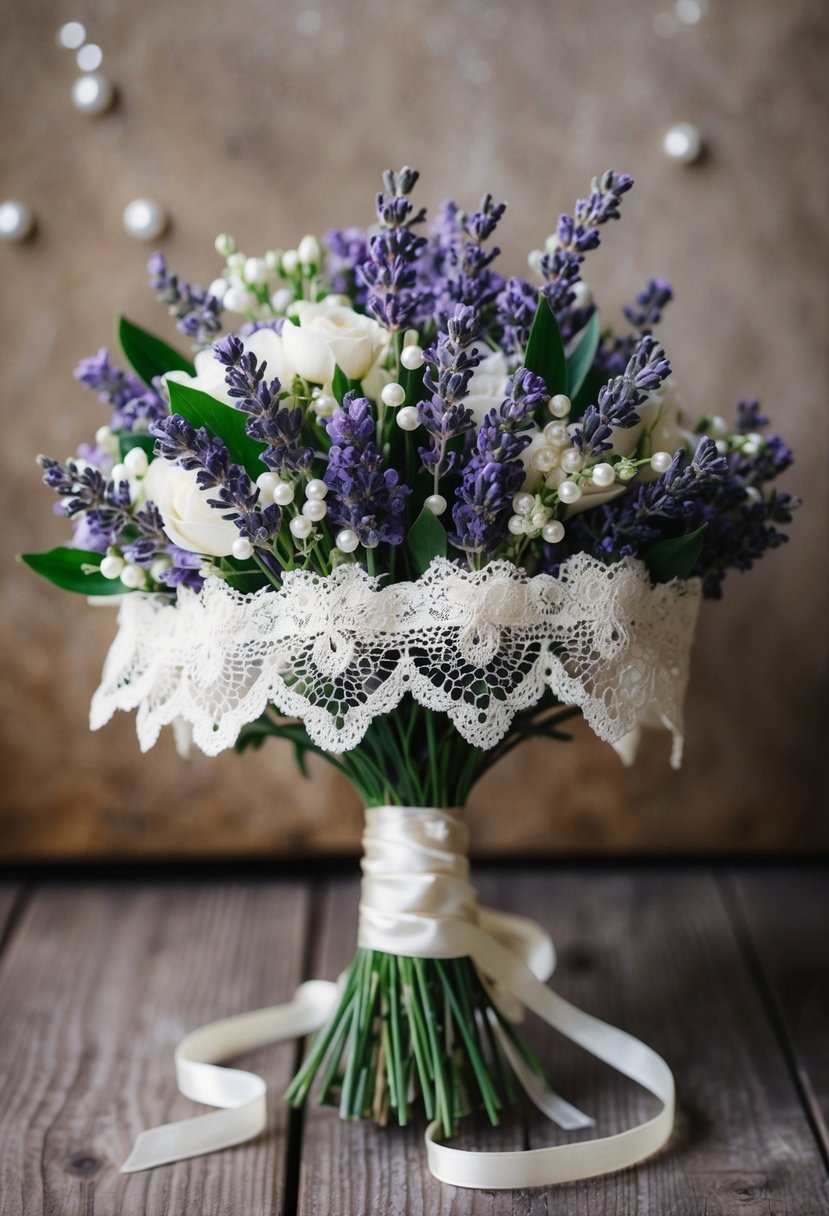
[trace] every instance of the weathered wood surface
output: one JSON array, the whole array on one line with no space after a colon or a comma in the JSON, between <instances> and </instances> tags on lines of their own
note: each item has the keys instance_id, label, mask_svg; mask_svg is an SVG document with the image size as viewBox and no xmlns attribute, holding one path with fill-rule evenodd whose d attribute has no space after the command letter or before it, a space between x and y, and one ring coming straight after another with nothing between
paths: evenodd
<instances>
[{"instance_id":1,"label":"weathered wood surface","mask_svg":"<svg viewBox=\"0 0 829 1216\"><path fill-rule=\"evenodd\" d=\"M114 1212L147 1216L260 1216L283 1211L288 1115L279 1098L296 1063L293 1044L256 1052L256 1067L268 1076L272 1105L267 1136L237 1149L128 1176L117 1173L138 1131L195 1113L195 1105L176 1093L172 1050L185 1032L217 1017L287 1000L301 978L308 890L296 884L201 883L190 885L55 885L37 892L5 950L0 971L0 1210L1 1216L111 1216Z\"/></svg>"},{"instance_id":2,"label":"weathered wood surface","mask_svg":"<svg viewBox=\"0 0 829 1216\"><path fill-rule=\"evenodd\" d=\"M533 916L554 933L560 957L555 986L566 998L643 1038L666 1056L675 1071L679 1094L678 1128L668 1151L634 1171L546 1191L474 1192L439 1185L425 1169L421 1127L378 1131L369 1125L341 1123L335 1113L310 1106L301 1118L289 1117L280 1098L296 1055L289 1045L258 1051L247 1063L268 1078L271 1101L268 1133L252 1144L125 1178L116 1172L138 1130L200 1109L175 1093L171 1051L186 1030L221 1015L287 999L304 973L333 978L349 959L355 944L357 885L353 878L303 878L244 882L35 884L10 919L0 970L0 1216L284 1216L638 1216L818 1216L829 1211L829 1182L815 1113L826 1100L827 1006L826 894L829 871L753 870L734 877L699 869L558 867L482 871L475 876L483 901ZM601 1133L617 1130L647 1115L655 1103L636 1087L532 1025L528 1027L562 1094L597 1116ZM556 1142L561 1135L529 1113L498 1132L467 1133L470 1146L501 1148ZM0 928L19 891L0 886Z\"/></svg>"}]
</instances>

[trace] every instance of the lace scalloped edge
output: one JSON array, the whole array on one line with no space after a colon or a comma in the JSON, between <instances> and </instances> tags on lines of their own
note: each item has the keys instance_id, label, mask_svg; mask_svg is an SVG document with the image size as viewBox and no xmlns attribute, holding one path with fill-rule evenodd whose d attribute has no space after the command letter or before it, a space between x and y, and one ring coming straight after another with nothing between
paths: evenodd
<instances>
[{"instance_id":1,"label":"lace scalloped edge","mask_svg":"<svg viewBox=\"0 0 829 1216\"><path fill-rule=\"evenodd\" d=\"M117 633L91 706L90 726L98 730L119 710L136 710L139 745L145 751L154 745L163 726L171 724L209 756L233 746L243 727L259 718L268 706L303 722L314 744L337 754L357 747L374 718L392 711L407 693L426 708L445 713L470 745L490 750L507 734L515 713L535 705L548 687L563 705L577 705L597 736L615 745L643 725L663 724L674 736L672 763L679 763L682 745L682 708L701 591L697 580L652 585L643 563L630 559L609 566L581 553L565 561L557 576L528 575L507 561L494 562L475 573L438 558L417 582L383 585L356 565L343 565L328 576L299 571L286 573L282 588L241 595L219 579L208 579L199 594L181 588L175 603L158 596L131 594L120 605Z\"/></svg>"}]
</instances>

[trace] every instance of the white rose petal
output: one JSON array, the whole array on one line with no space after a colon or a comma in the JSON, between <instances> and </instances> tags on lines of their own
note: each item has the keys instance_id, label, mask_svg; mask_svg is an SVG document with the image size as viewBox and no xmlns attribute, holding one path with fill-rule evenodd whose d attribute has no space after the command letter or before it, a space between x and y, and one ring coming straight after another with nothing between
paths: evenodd
<instances>
[{"instance_id":1,"label":"white rose petal","mask_svg":"<svg viewBox=\"0 0 829 1216\"><path fill-rule=\"evenodd\" d=\"M343 302L343 297L333 295L318 303L299 301L289 310L297 322L287 321L283 333L287 352L299 375L311 383L330 384L336 362L348 378L361 381L375 368L387 349L388 333L373 319L357 313Z\"/></svg>"},{"instance_id":2,"label":"white rose petal","mask_svg":"<svg viewBox=\"0 0 829 1216\"><path fill-rule=\"evenodd\" d=\"M201 490L198 485L196 471L188 471L162 458L156 458L151 464L142 486L148 499L155 503L162 517L165 532L172 542L184 550L215 557L231 556L233 543L240 535L233 523L222 518L222 512L208 504L208 499L214 496L214 492Z\"/></svg>"},{"instance_id":3,"label":"white rose petal","mask_svg":"<svg viewBox=\"0 0 829 1216\"><path fill-rule=\"evenodd\" d=\"M212 348L198 352L195 356L195 377L183 371L171 371L162 378L167 382L176 382L206 393L215 399L231 406L232 400L225 378L225 368L214 355ZM263 328L242 339L246 350L252 352L259 362L265 361L267 365L266 379L278 378L284 388L289 388L295 374L292 365L287 356L283 339L273 329Z\"/></svg>"}]
</instances>

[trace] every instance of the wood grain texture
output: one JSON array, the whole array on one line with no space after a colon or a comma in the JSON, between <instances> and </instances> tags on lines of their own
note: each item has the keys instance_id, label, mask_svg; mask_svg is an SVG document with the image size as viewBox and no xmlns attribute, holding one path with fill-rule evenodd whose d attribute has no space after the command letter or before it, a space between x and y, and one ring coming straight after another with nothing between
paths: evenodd
<instances>
[{"instance_id":1,"label":"wood grain texture","mask_svg":"<svg viewBox=\"0 0 829 1216\"><path fill-rule=\"evenodd\" d=\"M13 917L19 910L21 901L24 897L23 885L17 882L0 880L0 956L11 930L11 922Z\"/></svg>"},{"instance_id":2,"label":"wood grain texture","mask_svg":"<svg viewBox=\"0 0 829 1216\"><path fill-rule=\"evenodd\" d=\"M306 888L294 883L159 885L57 885L40 889L18 926L0 966L0 1215L5 1216L113 1216L180 1216L184 1213L208 1213L212 1216L270 1216L284 1210L287 1113L280 1097L296 1062L293 1044L266 1049L249 1056L250 1063L268 1079L271 1101L268 1133L248 1146L124 1177L117 1172L139 1130L203 1110L176 1093L173 1048L187 1031L215 1018L289 999L301 977L308 902Z\"/></svg>"},{"instance_id":3,"label":"wood grain texture","mask_svg":"<svg viewBox=\"0 0 829 1216\"><path fill-rule=\"evenodd\" d=\"M829 1163L829 878L824 868L803 867L736 872L733 882L749 938L752 961L756 962L769 989L779 1033L787 1048L815 1128Z\"/></svg>"},{"instance_id":4,"label":"wood grain texture","mask_svg":"<svg viewBox=\"0 0 829 1216\"><path fill-rule=\"evenodd\" d=\"M753 1212L789 1216L816 1216L829 1210L829 1185L819 1149L716 885L709 874L575 871L484 873L478 880L483 901L536 918L554 933L560 960L555 987L579 1006L638 1035L667 1057L676 1075L680 1099L677 1131L667 1151L634 1171L545 1191L475 1192L437 1185L425 1169L421 1129L375 1131L371 1126L342 1124L333 1112L308 1111L304 1128L300 1204L303 1216L355 1211L370 1216L485 1213L521 1216L613 1216L635 1212L639 1216L729 1216ZM598 1116L598 1133L616 1132L655 1113L656 1102L630 1082L536 1027L529 1030L557 1088L570 1100ZM320 942L323 973L333 976L353 952L356 885L341 882L330 889ZM548 1122L529 1114L525 1127L467 1135L467 1146L497 1148L536 1146L580 1138L556 1132Z\"/></svg>"},{"instance_id":5,"label":"wood grain texture","mask_svg":"<svg viewBox=\"0 0 829 1216\"><path fill-rule=\"evenodd\" d=\"M795 849L829 844L815 790L825 785L821 711L825 701L827 575L825 454L829 445L826 373L819 356L827 326L824 260L829 169L822 150L827 93L825 54L829 9L819 1L736 0L708 6L700 23L661 39L653 29L654 5L593 0L476 0L474 21L462 0L389 5L380 0L284 0L265 6L253 0L126 4L85 0L82 16L120 92L119 107L95 121L75 113L67 100L76 68L53 36L68 14L63 0L0 1L0 131L4 192L27 200L38 212L39 236L25 245L0 247L0 321L7 351L0 367L0 397L6 405L0 467L4 525L0 538L4 780L0 796L0 853L8 857L344 851L356 849L362 824L358 801L333 774L298 782L289 747L276 744L241 762L233 755L181 765L168 739L148 758L140 756L129 717L88 735L85 714L114 627L110 611L84 607L11 563L14 553L57 545L66 534L32 463L38 450L64 457L105 419L103 408L70 379L77 360L112 340L112 316L119 311L174 336L143 284L146 251L122 234L120 212L133 196L155 195L173 216L162 247L181 274L207 283L219 268L211 250L216 231L232 231L248 253L296 242L306 230L369 221L380 169L407 161L423 170L422 200L433 206L452 192L468 207L487 189L510 204L500 236L506 272L525 274L525 258L594 175L609 165L632 173L638 183L587 272L612 317L651 274L672 279L678 297L666 316L663 337L691 413L728 412L739 397L761 395L798 451L799 471L786 485L806 487L807 503L787 548L772 555L752 577L730 576L727 601L704 609L689 697L687 769L670 772L665 738L649 742L636 769L629 772L581 726L568 747L531 746L491 774L473 798L480 851ZM663 131L679 119L698 123L710 150L702 163L686 170L664 159ZM521 815L502 813L520 800Z\"/></svg>"}]
</instances>

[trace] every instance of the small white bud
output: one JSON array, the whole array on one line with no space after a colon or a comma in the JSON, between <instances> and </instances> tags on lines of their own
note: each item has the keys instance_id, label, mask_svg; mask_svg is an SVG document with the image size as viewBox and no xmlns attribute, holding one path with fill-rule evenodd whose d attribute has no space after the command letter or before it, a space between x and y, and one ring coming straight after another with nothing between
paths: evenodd
<instances>
[{"instance_id":1,"label":"small white bud","mask_svg":"<svg viewBox=\"0 0 829 1216\"><path fill-rule=\"evenodd\" d=\"M150 568L150 575L153 581L158 583L162 581L165 574L171 568L172 562L168 557L163 556L154 560Z\"/></svg>"},{"instance_id":2,"label":"small white bud","mask_svg":"<svg viewBox=\"0 0 829 1216\"><path fill-rule=\"evenodd\" d=\"M444 496L440 494L436 493L428 496L425 500L424 505L434 516L439 516L445 513L448 504Z\"/></svg>"},{"instance_id":3,"label":"small white bud","mask_svg":"<svg viewBox=\"0 0 829 1216\"><path fill-rule=\"evenodd\" d=\"M531 251L528 256L527 260L529 268L535 273L539 275L543 272L541 268L544 255L544 251L536 249Z\"/></svg>"},{"instance_id":4,"label":"small white bud","mask_svg":"<svg viewBox=\"0 0 829 1216\"><path fill-rule=\"evenodd\" d=\"M285 312L294 302L294 293L290 288L284 287L275 291L271 296L270 302L273 309L278 312Z\"/></svg>"},{"instance_id":5,"label":"small white bud","mask_svg":"<svg viewBox=\"0 0 829 1216\"><path fill-rule=\"evenodd\" d=\"M423 366L425 359L424 353L421 347L413 344L404 347L401 354L401 365L408 370L413 371L418 369Z\"/></svg>"},{"instance_id":6,"label":"small white bud","mask_svg":"<svg viewBox=\"0 0 829 1216\"><path fill-rule=\"evenodd\" d=\"M254 551L254 547L248 538L240 536L232 543L232 553L233 557L240 561L245 561L252 557Z\"/></svg>"},{"instance_id":7,"label":"small white bud","mask_svg":"<svg viewBox=\"0 0 829 1216\"><path fill-rule=\"evenodd\" d=\"M414 431L419 425L418 412L415 406L405 406L398 411L396 418L396 422L399 427L406 431Z\"/></svg>"},{"instance_id":8,"label":"small white bud","mask_svg":"<svg viewBox=\"0 0 829 1216\"><path fill-rule=\"evenodd\" d=\"M553 520L544 526L542 530L542 537L545 542L552 544L557 544L562 540L565 534L565 529L562 523L557 520Z\"/></svg>"},{"instance_id":9,"label":"small white bud","mask_svg":"<svg viewBox=\"0 0 829 1216\"><path fill-rule=\"evenodd\" d=\"M557 493L561 502L568 504L572 504L578 501L582 496L582 489L578 484L572 481L566 480L559 485Z\"/></svg>"},{"instance_id":10,"label":"small white bud","mask_svg":"<svg viewBox=\"0 0 829 1216\"><path fill-rule=\"evenodd\" d=\"M140 590L144 588L146 584L146 573L140 566L133 564L127 564L121 572L120 577L122 584L130 589L136 590Z\"/></svg>"},{"instance_id":11,"label":"small white bud","mask_svg":"<svg viewBox=\"0 0 829 1216\"><path fill-rule=\"evenodd\" d=\"M138 478L142 478L147 472L149 465L147 454L140 445L130 449L126 454L124 458L123 465L130 477Z\"/></svg>"},{"instance_id":12,"label":"small white bud","mask_svg":"<svg viewBox=\"0 0 829 1216\"><path fill-rule=\"evenodd\" d=\"M715 415L710 419L709 430L711 437L718 439L723 439L728 436L729 428L725 419L718 415Z\"/></svg>"},{"instance_id":13,"label":"small white bud","mask_svg":"<svg viewBox=\"0 0 829 1216\"><path fill-rule=\"evenodd\" d=\"M220 234L215 238L214 247L219 256L227 259L235 253L236 247L234 238L228 234Z\"/></svg>"},{"instance_id":14,"label":"small white bud","mask_svg":"<svg viewBox=\"0 0 829 1216\"><path fill-rule=\"evenodd\" d=\"M756 486L750 485L745 487L745 493L748 501L752 504L756 504L762 501L762 495L759 489Z\"/></svg>"},{"instance_id":15,"label":"small white bud","mask_svg":"<svg viewBox=\"0 0 829 1216\"><path fill-rule=\"evenodd\" d=\"M558 249L560 245L560 241L557 234L553 233L548 236L545 241L545 249L548 254L554 254Z\"/></svg>"},{"instance_id":16,"label":"small white bud","mask_svg":"<svg viewBox=\"0 0 829 1216\"><path fill-rule=\"evenodd\" d=\"M284 252L281 260L281 268L282 272L285 276L290 277L294 275L299 267L299 255L296 249L292 249Z\"/></svg>"},{"instance_id":17,"label":"small white bud","mask_svg":"<svg viewBox=\"0 0 829 1216\"><path fill-rule=\"evenodd\" d=\"M243 270L245 264L246 258L242 252L238 252L234 250L227 258L227 262L228 268L240 275Z\"/></svg>"},{"instance_id":18,"label":"small white bud","mask_svg":"<svg viewBox=\"0 0 829 1216\"><path fill-rule=\"evenodd\" d=\"M351 553L359 546L359 539L356 533L350 529L344 529L336 534L336 545L338 549L344 553Z\"/></svg>"},{"instance_id":19,"label":"small white bud","mask_svg":"<svg viewBox=\"0 0 829 1216\"><path fill-rule=\"evenodd\" d=\"M291 534L297 539L301 540L307 538L313 530L313 522L304 515L298 515L291 519L289 526Z\"/></svg>"},{"instance_id":20,"label":"small white bud","mask_svg":"<svg viewBox=\"0 0 829 1216\"><path fill-rule=\"evenodd\" d=\"M227 278L223 277L219 277L212 281L208 289L208 294L220 301L223 301L225 295L229 289L230 284Z\"/></svg>"},{"instance_id":21,"label":"small white bud","mask_svg":"<svg viewBox=\"0 0 829 1216\"><path fill-rule=\"evenodd\" d=\"M117 484L123 481L129 481L129 473L124 463L119 463L114 465L109 475L111 480ZM75 463L80 470L82 462L78 461Z\"/></svg>"},{"instance_id":22,"label":"small white bud","mask_svg":"<svg viewBox=\"0 0 829 1216\"><path fill-rule=\"evenodd\" d=\"M260 286L266 282L268 277L268 269L266 263L262 258L251 257L246 260L244 267L244 278L247 283L257 286Z\"/></svg>"},{"instance_id":23,"label":"small white bud","mask_svg":"<svg viewBox=\"0 0 829 1216\"><path fill-rule=\"evenodd\" d=\"M102 559L100 566L100 572L103 577L109 580L114 580L119 578L126 564L122 558L113 554L109 554Z\"/></svg>"},{"instance_id":24,"label":"small white bud","mask_svg":"<svg viewBox=\"0 0 829 1216\"><path fill-rule=\"evenodd\" d=\"M226 310L237 313L246 314L256 308L257 302L256 296L251 292L239 287L230 287L223 297L223 306Z\"/></svg>"},{"instance_id":25,"label":"small white bud","mask_svg":"<svg viewBox=\"0 0 829 1216\"><path fill-rule=\"evenodd\" d=\"M592 291L588 285L582 281L577 281L572 288L574 299L571 308L578 310L582 310L587 308L593 303L593 295Z\"/></svg>"},{"instance_id":26,"label":"small white bud","mask_svg":"<svg viewBox=\"0 0 829 1216\"><path fill-rule=\"evenodd\" d=\"M308 500L322 500L327 496L329 488L326 482L321 479L313 479L308 482L305 493Z\"/></svg>"},{"instance_id":27,"label":"small white bud","mask_svg":"<svg viewBox=\"0 0 829 1216\"><path fill-rule=\"evenodd\" d=\"M95 444L109 451L115 437L112 429L105 425L98 428L95 434Z\"/></svg>"},{"instance_id":28,"label":"small white bud","mask_svg":"<svg viewBox=\"0 0 829 1216\"><path fill-rule=\"evenodd\" d=\"M282 253L280 250L274 249L266 252L265 256L265 260L269 273L274 274L278 272Z\"/></svg>"},{"instance_id":29,"label":"small white bud","mask_svg":"<svg viewBox=\"0 0 829 1216\"><path fill-rule=\"evenodd\" d=\"M321 260L322 252L319 240L313 235L308 234L303 237L298 246L297 253L299 261L305 269L316 269L319 265Z\"/></svg>"},{"instance_id":30,"label":"small white bud","mask_svg":"<svg viewBox=\"0 0 829 1216\"><path fill-rule=\"evenodd\" d=\"M384 404L391 408L396 408L403 405L406 395L403 386L395 382L391 382L383 387L381 394L381 399Z\"/></svg>"}]
</instances>

